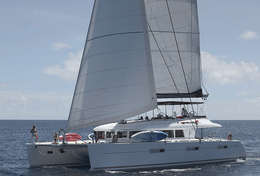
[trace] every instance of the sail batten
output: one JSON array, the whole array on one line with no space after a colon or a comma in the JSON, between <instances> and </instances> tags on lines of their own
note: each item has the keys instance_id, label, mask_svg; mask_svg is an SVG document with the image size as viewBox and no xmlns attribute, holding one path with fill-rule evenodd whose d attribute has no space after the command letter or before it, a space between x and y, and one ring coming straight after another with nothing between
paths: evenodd
<instances>
[{"instance_id":1,"label":"sail batten","mask_svg":"<svg viewBox=\"0 0 260 176\"><path fill-rule=\"evenodd\" d=\"M142 31L130 31L128 32L115 33L105 34L107 35L96 36L87 40L87 41L91 41L97 39L108 37L119 35L123 35L132 34L145 33Z\"/></svg>"}]
</instances>

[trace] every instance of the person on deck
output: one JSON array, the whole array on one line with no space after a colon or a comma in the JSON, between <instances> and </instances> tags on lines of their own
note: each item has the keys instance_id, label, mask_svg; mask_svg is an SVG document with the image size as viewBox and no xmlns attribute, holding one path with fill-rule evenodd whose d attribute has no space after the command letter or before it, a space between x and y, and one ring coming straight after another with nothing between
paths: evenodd
<instances>
[{"instance_id":1,"label":"person on deck","mask_svg":"<svg viewBox=\"0 0 260 176\"><path fill-rule=\"evenodd\" d=\"M187 112L186 108L182 108L182 115L183 117L187 117L188 115L188 110Z\"/></svg>"},{"instance_id":2,"label":"person on deck","mask_svg":"<svg viewBox=\"0 0 260 176\"><path fill-rule=\"evenodd\" d=\"M32 139L35 140L36 143L38 140L38 133L35 125L33 125L33 126L30 132L31 132L32 136Z\"/></svg>"},{"instance_id":3,"label":"person on deck","mask_svg":"<svg viewBox=\"0 0 260 176\"><path fill-rule=\"evenodd\" d=\"M54 139L54 144L57 144L59 139L59 136L57 132L56 131L53 137Z\"/></svg>"},{"instance_id":4,"label":"person on deck","mask_svg":"<svg viewBox=\"0 0 260 176\"><path fill-rule=\"evenodd\" d=\"M117 134L114 134L112 138L112 143L117 143L118 142L118 138Z\"/></svg>"}]
</instances>

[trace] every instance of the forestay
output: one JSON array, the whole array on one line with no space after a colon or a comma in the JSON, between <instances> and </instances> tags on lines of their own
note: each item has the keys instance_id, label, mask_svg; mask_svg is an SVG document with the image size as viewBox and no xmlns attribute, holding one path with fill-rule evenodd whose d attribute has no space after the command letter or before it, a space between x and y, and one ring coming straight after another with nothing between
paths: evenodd
<instances>
[{"instance_id":1,"label":"forestay","mask_svg":"<svg viewBox=\"0 0 260 176\"><path fill-rule=\"evenodd\" d=\"M144 1L138 0L113 0L113 2L108 0L96 0L94 6L90 25L77 82L70 113L68 124L68 129L83 128L94 125L97 125L120 120L154 109L156 106L156 97L150 51L144 7Z\"/></svg>"},{"instance_id":2,"label":"forestay","mask_svg":"<svg viewBox=\"0 0 260 176\"><path fill-rule=\"evenodd\" d=\"M145 3L148 23L150 32L149 34L153 67L155 79L157 96L159 98L174 98L197 97L202 97L201 84L201 70L200 51L199 30L197 6L197 0L145 0Z\"/></svg>"}]
</instances>

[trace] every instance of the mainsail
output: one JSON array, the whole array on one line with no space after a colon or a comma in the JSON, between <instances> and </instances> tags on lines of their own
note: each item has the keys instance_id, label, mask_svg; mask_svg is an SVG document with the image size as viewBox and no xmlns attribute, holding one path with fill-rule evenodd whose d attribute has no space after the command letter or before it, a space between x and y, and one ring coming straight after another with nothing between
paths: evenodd
<instances>
[{"instance_id":1,"label":"mainsail","mask_svg":"<svg viewBox=\"0 0 260 176\"><path fill-rule=\"evenodd\" d=\"M144 6L144 1L140 0L96 0L93 9L91 21L80 68L68 122L68 129L82 128L84 127L122 120L148 111L153 109L157 106L156 101L156 97L149 43Z\"/></svg>"},{"instance_id":2,"label":"mainsail","mask_svg":"<svg viewBox=\"0 0 260 176\"><path fill-rule=\"evenodd\" d=\"M150 33L150 40L152 60L157 96L159 98L177 98L202 97L201 82L201 72L200 49L199 28L197 4L197 0L145 0L145 2L148 25Z\"/></svg>"}]
</instances>

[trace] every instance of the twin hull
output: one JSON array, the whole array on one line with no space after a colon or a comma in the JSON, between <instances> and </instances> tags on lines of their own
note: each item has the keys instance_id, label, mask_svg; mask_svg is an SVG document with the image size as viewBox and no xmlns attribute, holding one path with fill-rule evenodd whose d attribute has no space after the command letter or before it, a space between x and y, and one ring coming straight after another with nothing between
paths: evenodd
<instances>
[{"instance_id":1,"label":"twin hull","mask_svg":"<svg viewBox=\"0 0 260 176\"><path fill-rule=\"evenodd\" d=\"M86 144L44 144L46 145L38 144L27 144L28 154L29 163L31 167L52 166L58 165L73 166L89 166L89 163L88 148Z\"/></svg>"},{"instance_id":2,"label":"twin hull","mask_svg":"<svg viewBox=\"0 0 260 176\"><path fill-rule=\"evenodd\" d=\"M90 161L92 170L102 170L106 169L111 170L129 170L133 169L156 168L173 167L198 164L211 163L230 161L233 161L237 159L245 159L246 155L245 151L240 141L198 141L196 142L149 142L143 143L121 144L92 144L88 146L89 154Z\"/></svg>"},{"instance_id":3,"label":"twin hull","mask_svg":"<svg viewBox=\"0 0 260 176\"><path fill-rule=\"evenodd\" d=\"M121 143L85 144L75 145L76 144L54 145L55 144L47 145L28 145L28 149L30 166L34 167L56 165L60 165L91 166L91 170L124 170L154 168L174 167L199 164L220 162L229 161L233 161L237 159L245 159L246 155L245 151L240 141L208 141L204 140L200 141L197 141L190 142L156 142L134 143L127 144Z\"/></svg>"}]
</instances>

